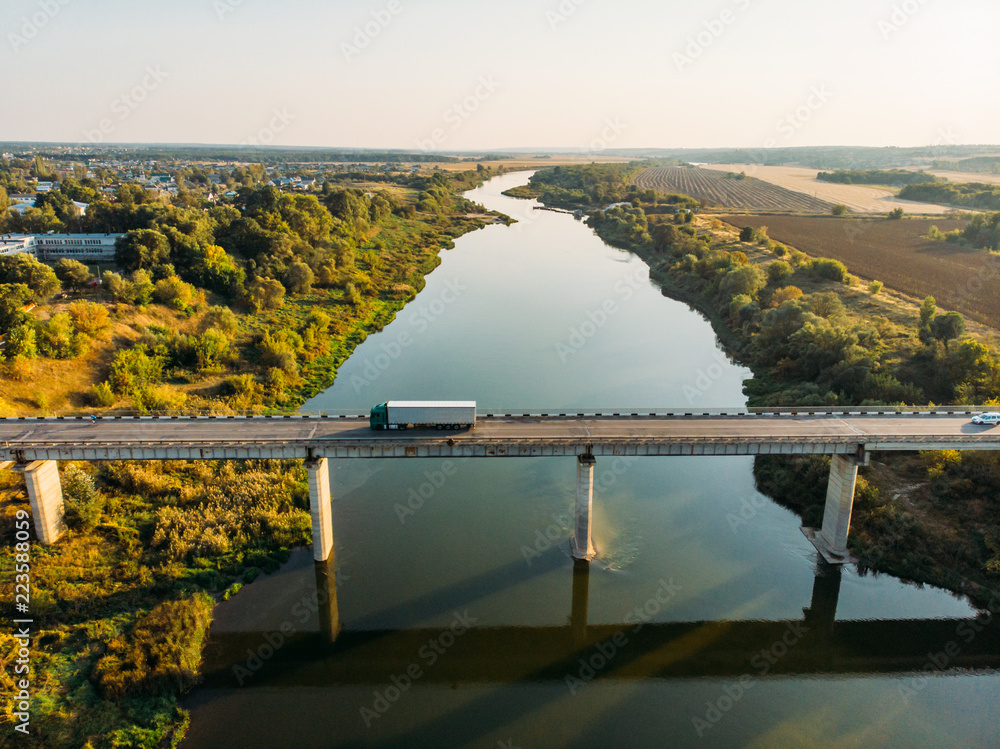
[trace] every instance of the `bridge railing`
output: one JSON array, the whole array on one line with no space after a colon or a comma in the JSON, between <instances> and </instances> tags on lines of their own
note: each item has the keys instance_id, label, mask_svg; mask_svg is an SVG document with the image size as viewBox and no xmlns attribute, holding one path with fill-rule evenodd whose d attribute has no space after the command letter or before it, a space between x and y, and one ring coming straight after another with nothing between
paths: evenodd
<instances>
[{"instance_id":1,"label":"bridge railing","mask_svg":"<svg viewBox=\"0 0 1000 749\"><path fill-rule=\"evenodd\" d=\"M757 416L841 415L846 416L883 415L972 415L992 410L1000 410L1000 406L957 405L953 406L866 406L862 407L838 406L767 407L695 408L691 407L639 408L528 409L479 408L477 419L513 418L618 418L641 417L724 416L740 417ZM181 418L228 419L367 419L370 411L345 409L336 411L262 411L184 410L139 412L125 410L103 411L32 411L0 410L0 419L26 419L87 420L95 416L100 419L177 419Z\"/></svg>"}]
</instances>

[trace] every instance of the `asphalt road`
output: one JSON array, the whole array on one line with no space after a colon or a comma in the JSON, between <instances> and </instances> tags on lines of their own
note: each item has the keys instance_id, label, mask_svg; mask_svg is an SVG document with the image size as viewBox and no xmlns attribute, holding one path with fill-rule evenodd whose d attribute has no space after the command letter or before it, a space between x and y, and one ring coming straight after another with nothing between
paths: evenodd
<instances>
[{"instance_id":1,"label":"asphalt road","mask_svg":"<svg viewBox=\"0 0 1000 749\"><path fill-rule=\"evenodd\" d=\"M0 419L0 443L9 448L41 444L85 444L148 445L170 443L222 444L271 442L300 443L320 441L422 443L445 441L467 442L554 440L589 441L754 440L778 439L809 443L857 438L858 443L912 439L917 443L933 438L971 442L997 442L1000 446L1000 427L974 425L967 415L887 415L852 416L830 415L775 415L640 417L547 417L481 418L474 429L453 430L421 429L378 431L369 429L367 418L305 418L231 419L223 418L99 419L40 420Z\"/></svg>"}]
</instances>

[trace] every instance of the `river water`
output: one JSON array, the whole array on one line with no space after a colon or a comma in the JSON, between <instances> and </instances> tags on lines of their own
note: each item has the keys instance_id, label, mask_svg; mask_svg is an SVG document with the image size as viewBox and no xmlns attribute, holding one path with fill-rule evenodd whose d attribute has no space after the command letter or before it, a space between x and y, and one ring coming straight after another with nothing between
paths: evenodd
<instances>
[{"instance_id":1,"label":"river water","mask_svg":"<svg viewBox=\"0 0 1000 749\"><path fill-rule=\"evenodd\" d=\"M576 467L573 459L331 460L336 584L314 570L309 550L296 551L281 572L260 579L218 607L206 656L206 681L185 700L193 721L185 747L256 746L332 747L789 746L998 746L1000 675L949 668L994 637L995 622L975 631L975 609L951 593L845 569L840 573L820 567L796 517L755 491L750 457L599 459L595 479L595 563L575 566L568 552ZM578 220L500 195L528 178L522 172L494 179L467 197L520 219L514 226L495 225L458 239L419 296L384 331L367 339L341 368L335 385L309 402L303 410L362 411L390 399L465 399L478 401L481 411L574 411L743 406L742 382L750 373L726 359L707 320L686 305L661 295L639 258L606 245ZM934 659L954 639L959 654Z\"/></svg>"}]
</instances>

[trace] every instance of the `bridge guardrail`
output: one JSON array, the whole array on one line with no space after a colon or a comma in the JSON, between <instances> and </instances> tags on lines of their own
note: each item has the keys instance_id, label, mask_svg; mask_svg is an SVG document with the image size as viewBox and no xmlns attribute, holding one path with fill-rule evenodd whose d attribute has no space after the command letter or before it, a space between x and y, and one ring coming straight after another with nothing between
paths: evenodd
<instances>
[{"instance_id":1,"label":"bridge guardrail","mask_svg":"<svg viewBox=\"0 0 1000 749\"><path fill-rule=\"evenodd\" d=\"M676 408L654 409L634 408L530 410L524 411L513 409L487 409L476 416L481 419L514 418L637 418L717 416L737 417L760 416L829 415L853 416L898 415L971 415L991 410L1000 410L1000 406L966 406L938 406L794 407ZM89 420L94 417L103 420L164 420L197 419L232 420L263 419L369 419L369 411L345 410L337 412L274 412L270 413L250 412L217 413L190 411L120 412L113 413L69 411L37 413L0 412L0 420Z\"/></svg>"}]
</instances>

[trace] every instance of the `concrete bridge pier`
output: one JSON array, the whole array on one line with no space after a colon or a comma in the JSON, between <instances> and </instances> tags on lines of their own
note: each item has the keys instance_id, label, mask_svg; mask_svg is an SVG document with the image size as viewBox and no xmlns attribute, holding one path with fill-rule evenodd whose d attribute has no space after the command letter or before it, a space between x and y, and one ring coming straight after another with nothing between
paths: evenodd
<instances>
[{"instance_id":1,"label":"concrete bridge pier","mask_svg":"<svg viewBox=\"0 0 1000 749\"><path fill-rule=\"evenodd\" d=\"M595 457L589 453L578 456L577 479L577 489L574 536L571 543L572 547L572 555L575 559L588 561L596 558L596 552L592 540L593 488L593 478L596 461Z\"/></svg>"},{"instance_id":2,"label":"concrete bridge pier","mask_svg":"<svg viewBox=\"0 0 1000 749\"><path fill-rule=\"evenodd\" d=\"M36 536L42 544L51 544L56 542L65 530L65 508L57 460L44 460L16 466L15 470L23 472L28 493Z\"/></svg>"},{"instance_id":3,"label":"concrete bridge pier","mask_svg":"<svg viewBox=\"0 0 1000 749\"><path fill-rule=\"evenodd\" d=\"M312 530L314 558L316 562L325 562L330 558L333 550L332 509L328 460L324 458L306 460L305 466L307 470L310 495L310 508L312 520Z\"/></svg>"},{"instance_id":4,"label":"concrete bridge pier","mask_svg":"<svg viewBox=\"0 0 1000 749\"><path fill-rule=\"evenodd\" d=\"M807 529L806 533L825 561L831 564L844 564L853 561L847 549L847 544L853 507L857 476L859 466L868 464L868 454L860 447L857 455L836 455L832 456L822 530Z\"/></svg>"}]
</instances>

